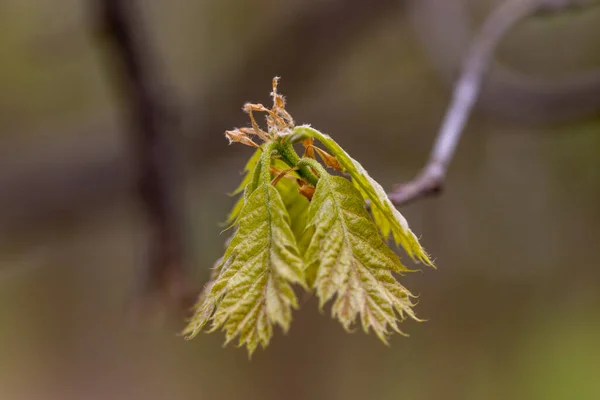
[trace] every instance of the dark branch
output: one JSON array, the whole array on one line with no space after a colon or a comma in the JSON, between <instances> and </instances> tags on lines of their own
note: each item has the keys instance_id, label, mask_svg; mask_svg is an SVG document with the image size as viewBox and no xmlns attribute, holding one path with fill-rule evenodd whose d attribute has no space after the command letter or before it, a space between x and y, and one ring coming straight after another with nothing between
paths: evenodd
<instances>
[{"instance_id":1,"label":"dark branch","mask_svg":"<svg viewBox=\"0 0 600 400\"><path fill-rule=\"evenodd\" d=\"M150 225L151 235L148 250L148 265L143 269L142 289L146 294L159 293L169 296L170 300L183 301L188 292L184 272L184 252L182 206L179 163L176 144L178 129L177 117L167 104L174 99L168 95L159 75L142 25L140 13L133 0L99 0L101 22L111 44L125 96L130 104L130 116L132 128L132 142L137 165L137 194L144 207Z\"/></svg>"}]
</instances>

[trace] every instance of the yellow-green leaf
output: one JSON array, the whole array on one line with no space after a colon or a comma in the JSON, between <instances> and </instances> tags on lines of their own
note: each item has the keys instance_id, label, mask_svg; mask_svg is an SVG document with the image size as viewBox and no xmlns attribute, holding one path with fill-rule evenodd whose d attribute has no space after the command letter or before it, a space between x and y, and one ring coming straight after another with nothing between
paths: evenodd
<instances>
[{"instance_id":1,"label":"yellow-green leaf","mask_svg":"<svg viewBox=\"0 0 600 400\"><path fill-rule=\"evenodd\" d=\"M385 238L391 233L396 243L402 246L409 256L414 260L432 266L434 266L428 255L420 244L416 236L411 230L406 220L390 201L384 189L373 179L369 175L362 165L351 157L330 137L308 126L299 126L294 129L294 133L315 138L320 142L333 154L344 169L351 177L353 182L359 189L362 195L371 202L371 208L375 222Z\"/></svg>"},{"instance_id":2,"label":"yellow-green leaf","mask_svg":"<svg viewBox=\"0 0 600 400\"><path fill-rule=\"evenodd\" d=\"M260 159L262 152L260 149L257 149L248 161L244 168L244 176L241 183L239 185L234 191L229 194L232 196L237 195L243 192L247 185L251 182L253 174L254 169L256 165ZM244 196L240 196L235 203L224 224L225 225L230 225L234 223L240 212L244 204Z\"/></svg>"},{"instance_id":3,"label":"yellow-green leaf","mask_svg":"<svg viewBox=\"0 0 600 400\"><path fill-rule=\"evenodd\" d=\"M294 180L286 179L282 179L276 186L277 189L281 196L290 218L291 226L292 230L297 241L299 241L305 229L309 202L306 198L299 193L298 189L298 185Z\"/></svg>"},{"instance_id":4,"label":"yellow-green leaf","mask_svg":"<svg viewBox=\"0 0 600 400\"><path fill-rule=\"evenodd\" d=\"M397 256L385 243L364 206L364 201L360 193L348 179L322 173L308 211L308 226L313 228L314 232L305 255L308 270L306 275L315 275L314 285L322 307L328 301L335 298L332 307L332 313L348 331L356 319L359 317L363 328L367 333L371 328L381 340L385 342L390 329L400 333L397 316L402 320L407 315L417 320L412 308L410 292L394 279L393 272L402 273L408 271Z\"/></svg>"},{"instance_id":5,"label":"yellow-green leaf","mask_svg":"<svg viewBox=\"0 0 600 400\"><path fill-rule=\"evenodd\" d=\"M237 219L237 229L218 267L219 274L207 287L206 293L196 308L195 314L185 331L189 338L195 336L207 323L211 323L210 332L222 328L226 333L226 343L239 336L239 346L246 345L250 355L259 344L266 346L272 335L272 326L278 323L286 332L290 325L292 308L297 307L297 299L290 284L297 283L305 286L303 270L303 261L300 257L287 210L277 189L270 184L271 175L268 169L271 161L271 152L266 149L258 166L258 186L249 193Z\"/></svg>"},{"instance_id":6,"label":"yellow-green leaf","mask_svg":"<svg viewBox=\"0 0 600 400\"><path fill-rule=\"evenodd\" d=\"M247 185L251 181L252 177L252 172L259 161L263 152L259 149L257 149L250 158L247 162L245 166L243 171L244 173L244 177L239 185L234 191L229 194L234 195L242 193Z\"/></svg>"}]
</instances>

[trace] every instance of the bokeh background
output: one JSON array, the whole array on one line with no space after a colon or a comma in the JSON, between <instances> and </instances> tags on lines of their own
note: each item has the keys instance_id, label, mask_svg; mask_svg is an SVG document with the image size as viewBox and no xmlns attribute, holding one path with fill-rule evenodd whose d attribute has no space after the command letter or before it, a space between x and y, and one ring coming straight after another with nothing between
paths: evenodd
<instances>
[{"instance_id":1,"label":"bokeh background","mask_svg":"<svg viewBox=\"0 0 600 400\"><path fill-rule=\"evenodd\" d=\"M183 322L175 315L133 318L129 308L145 258L146 222L133 192L127 111L114 79L91 1L1 0L0 11L0 399L257 399L410 400L433 399L600 399L600 120L595 114L553 123L527 121L527 109L512 118L478 110L471 119L448 175L447 189L441 197L424 200L401 209L439 268L405 276L404 285L421 296L417 310L427 323L406 322L403 328L411 337L392 337L390 348L360 331L349 335L326 313L319 313L314 298L305 298L287 335L277 332L269 348L248 359L244 349L222 348L222 334L201 335L191 342L177 336ZM240 106L246 101L269 102L270 77L282 75L281 88L294 118L332 135L387 188L412 177L424 163L450 97L452 72L437 64L430 50L446 48L424 34L447 16L429 0L431 19L415 18L415 1L265 0L179 0L175 1L137 1L173 103L184 111L183 132L176 132L185 148L186 218L192 255L187 271L191 283L199 288L208 278L210 265L221 254L225 238L219 225L234 201L225 194L237 185L249 148L228 146L222 131L246 123ZM504 63L531 76L553 78L600 68L600 9L589 8L585 12L525 21L503 41L498 57ZM497 1L462 1L468 11L468 29L476 29ZM447 51L465 51L456 42Z\"/></svg>"}]
</instances>

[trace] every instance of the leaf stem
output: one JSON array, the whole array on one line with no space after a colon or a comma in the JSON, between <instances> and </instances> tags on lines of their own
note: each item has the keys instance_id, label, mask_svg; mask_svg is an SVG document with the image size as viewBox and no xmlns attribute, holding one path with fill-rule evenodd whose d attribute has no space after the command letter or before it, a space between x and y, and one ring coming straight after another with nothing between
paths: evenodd
<instances>
[{"instance_id":1,"label":"leaf stem","mask_svg":"<svg viewBox=\"0 0 600 400\"><path fill-rule=\"evenodd\" d=\"M270 181L270 170L271 158L273 153L277 148L276 142L270 142L266 144L265 143L262 154L255 167L252 180L248 190L248 194L251 194L259 185L261 179L265 181Z\"/></svg>"},{"instance_id":2,"label":"leaf stem","mask_svg":"<svg viewBox=\"0 0 600 400\"><path fill-rule=\"evenodd\" d=\"M309 167L316 171L319 176L320 177L329 175L328 174L328 173L324 167L316 160L311 158L306 157L302 157L297 163L297 167L299 168L303 168Z\"/></svg>"},{"instance_id":3,"label":"leaf stem","mask_svg":"<svg viewBox=\"0 0 600 400\"><path fill-rule=\"evenodd\" d=\"M292 168L297 166L298 168L297 173L303 178L308 181L311 185L316 186L319 179L308 167L307 165L297 165L301 160L299 156L294 149L291 143L284 141L278 143L277 148L278 151L281 156L282 160Z\"/></svg>"}]
</instances>

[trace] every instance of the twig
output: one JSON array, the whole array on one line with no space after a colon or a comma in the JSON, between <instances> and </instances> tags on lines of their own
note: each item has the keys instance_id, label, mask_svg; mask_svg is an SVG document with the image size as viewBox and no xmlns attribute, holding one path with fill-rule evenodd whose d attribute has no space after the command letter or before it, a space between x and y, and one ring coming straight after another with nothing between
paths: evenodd
<instances>
[{"instance_id":1,"label":"twig","mask_svg":"<svg viewBox=\"0 0 600 400\"><path fill-rule=\"evenodd\" d=\"M443 122L430 155L427 163L421 172L411 181L397 186L395 190L389 194L391 201L398 207L424 197L440 193L443 188L444 179L467 121L478 98L485 75L493 58L494 53L502 38L519 22L528 16L538 12L560 12L567 8L594 5L598 0L506 0L486 19L480 32L475 38L466 56L461 75L453 91L451 102L444 117Z\"/></svg>"},{"instance_id":2,"label":"twig","mask_svg":"<svg viewBox=\"0 0 600 400\"><path fill-rule=\"evenodd\" d=\"M177 126L175 115L167 106L166 99L173 99L165 92L165 86L161 84L140 19L140 12L135 6L135 0L99 0L101 22L111 42L119 66L125 93L131 104L131 121L134 128L132 134L137 166L138 197L144 208L151 227L151 235L148 247L148 264L143 268L142 291L146 294L160 293L169 296L169 300L184 301L188 293L183 266L184 255L182 207L180 193L178 159L176 150Z\"/></svg>"},{"instance_id":3,"label":"twig","mask_svg":"<svg viewBox=\"0 0 600 400\"><path fill-rule=\"evenodd\" d=\"M499 42L516 23L534 11L537 7L537 0L508 0L494 10L484 23L480 33L476 37L467 54L462 73L453 92L451 103L446 113L440 130L426 166L412 181L398 186L389 196L391 200L396 206L400 206L423 197L441 192L446 173L469 116L477 99L485 73Z\"/></svg>"}]
</instances>

